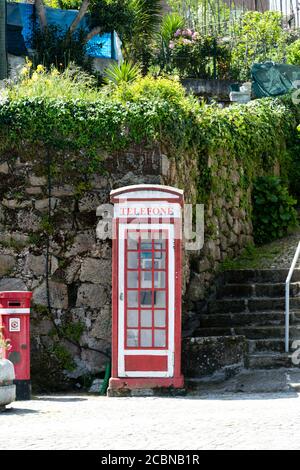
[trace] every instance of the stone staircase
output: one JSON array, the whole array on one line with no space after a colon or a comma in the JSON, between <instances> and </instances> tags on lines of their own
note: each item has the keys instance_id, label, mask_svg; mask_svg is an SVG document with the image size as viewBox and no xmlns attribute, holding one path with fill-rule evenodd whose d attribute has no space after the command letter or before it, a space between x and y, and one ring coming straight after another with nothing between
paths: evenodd
<instances>
[{"instance_id":1,"label":"stone staircase","mask_svg":"<svg viewBox=\"0 0 300 470\"><path fill-rule=\"evenodd\" d=\"M248 351L246 364L249 369L264 369L284 367L288 368L293 367L290 355L284 352L285 318L285 280L289 271L285 269L264 269L262 270L234 270L225 272L223 281L217 289L216 299L209 301L207 309L204 314L200 312L200 325L194 333L193 337L208 337L245 336L247 340ZM294 339L300 339L300 269L296 269L293 276L290 289L290 345Z\"/></svg>"}]
</instances>

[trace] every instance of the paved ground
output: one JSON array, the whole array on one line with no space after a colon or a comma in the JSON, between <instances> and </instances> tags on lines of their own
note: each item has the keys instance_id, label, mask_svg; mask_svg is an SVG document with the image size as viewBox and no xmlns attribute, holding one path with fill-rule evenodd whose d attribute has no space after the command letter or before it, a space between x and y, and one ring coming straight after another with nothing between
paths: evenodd
<instances>
[{"instance_id":1,"label":"paved ground","mask_svg":"<svg viewBox=\"0 0 300 470\"><path fill-rule=\"evenodd\" d=\"M15 402L10 409L0 414L0 449L94 449L98 450L135 449L300 449L300 397L294 392L277 394L230 394L219 396L212 395L206 398L159 398L155 397L113 398L70 395L41 396L29 402Z\"/></svg>"}]
</instances>

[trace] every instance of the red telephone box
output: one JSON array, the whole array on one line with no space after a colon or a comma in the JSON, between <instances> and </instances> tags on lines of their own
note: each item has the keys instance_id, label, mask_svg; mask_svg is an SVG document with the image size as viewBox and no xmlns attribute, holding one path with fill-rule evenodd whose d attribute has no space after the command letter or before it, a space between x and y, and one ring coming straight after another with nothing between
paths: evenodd
<instances>
[{"instance_id":1,"label":"red telephone box","mask_svg":"<svg viewBox=\"0 0 300 470\"><path fill-rule=\"evenodd\" d=\"M14 365L16 378L15 382L16 386L16 396L17 400L25 400L30 399L31 395L30 372L30 301L32 296L32 292L22 291L10 291L6 292L0 292L0 322L4 328L4 334L5 338L9 339L11 344L11 349L6 352L6 358L10 360Z\"/></svg>"},{"instance_id":2,"label":"red telephone box","mask_svg":"<svg viewBox=\"0 0 300 470\"><path fill-rule=\"evenodd\" d=\"M113 239L113 280L112 375L109 384L109 394L113 395L115 389L145 389L161 387L183 388L183 378L181 371L181 285L182 217L183 191L171 187L156 185L137 185L120 188L111 192L111 200L114 204Z\"/></svg>"}]
</instances>

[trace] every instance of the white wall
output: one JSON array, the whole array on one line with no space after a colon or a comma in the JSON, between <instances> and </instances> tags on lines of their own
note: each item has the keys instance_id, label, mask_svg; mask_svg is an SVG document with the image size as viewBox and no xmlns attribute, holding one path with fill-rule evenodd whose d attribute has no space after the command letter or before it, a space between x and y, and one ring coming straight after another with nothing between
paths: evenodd
<instances>
[{"instance_id":1,"label":"white wall","mask_svg":"<svg viewBox=\"0 0 300 470\"><path fill-rule=\"evenodd\" d=\"M281 9L281 3L282 5L283 12L288 18L293 12L295 13L296 21L297 26L300 26L300 0L270 0L270 8L271 10L280 11Z\"/></svg>"}]
</instances>

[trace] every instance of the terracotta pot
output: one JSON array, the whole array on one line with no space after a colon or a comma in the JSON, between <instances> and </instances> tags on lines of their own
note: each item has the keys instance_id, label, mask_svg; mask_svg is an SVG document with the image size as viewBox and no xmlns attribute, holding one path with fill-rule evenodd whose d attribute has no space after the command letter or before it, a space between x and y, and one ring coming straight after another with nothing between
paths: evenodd
<instances>
[{"instance_id":1,"label":"terracotta pot","mask_svg":"<svg viewBox=\"0 0 300 470\"><path fill-rule=\"evenodd\" d=\"M4 407L12 402L16 400L16 387L13 383L15 376L14 368L13 363L6 359L0 359L0 409Z\"/></svg>"}]
</instances>

